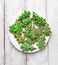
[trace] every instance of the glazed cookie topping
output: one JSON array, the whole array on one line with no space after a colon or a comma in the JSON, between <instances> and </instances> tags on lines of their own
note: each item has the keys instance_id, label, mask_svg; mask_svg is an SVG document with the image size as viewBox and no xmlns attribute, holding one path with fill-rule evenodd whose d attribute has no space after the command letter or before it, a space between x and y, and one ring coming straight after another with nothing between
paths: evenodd
<instances>
[{"instance_id":1,"label":"glazed cookie topping","mask_svg":"<svg viewBox=\"0 0 58 65\"><path fill-rule=\"evenodd\" d=\"M17 41L20 46L21 44L20 48L24 51L32 51L36 49L34 45L36 45L38 49L39 49L43 48L45 44L45 39L46 41L45 37L49 36L51 32L49 25L46 21L46 19L44 19L44 18L39 16L37 13L33 12L32 16L31 18L31 13L32 12L28 11L25 10L19 17L15 22L15 23L10 26L9 27L9 31L13 34Z\"/></svg>"}]
</instances>

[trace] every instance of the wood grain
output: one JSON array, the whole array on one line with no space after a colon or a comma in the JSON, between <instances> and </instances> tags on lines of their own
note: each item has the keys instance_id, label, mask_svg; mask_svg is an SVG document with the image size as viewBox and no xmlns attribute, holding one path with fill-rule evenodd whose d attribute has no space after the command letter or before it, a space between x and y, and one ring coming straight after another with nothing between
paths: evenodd
<instances>
[{"instance_id":1,"label":"wood grain","mask_svg":"<svg viewBox=\"0 0 58 65\"><path fill-rule=\"evenodd\" d=\"M47 0L47 3L46 3L46 0L5 0L5 65L58 65L58 0ZM12 46L10 40L8 38L8 30L9 24L11 20L15 21L16 17L17 18L21 11L25 10L23 9L27 9L28 10L37 12L39 15L45 18L47 17L47 21L50 25L52 31L52 35L49 42L49 43L48 47L47 45L45 49L37 53L31 54L27 54L27 55L20 52ZM4 65L4 27L3 23L4 25L3 16L4 18L3 13L4 15L3 9L4 5L3 7L4 3L4 1L2 0L0 0L0 29L1 27L0 32L0 65ZM47 13L46 10L46 5L47 4Z\"/></svg>"},{"instance_id":2,"label":"wood grain","mask_svg":"<svg viewBox=\"0 0 58 65\"><path fill-rule=\"evenodd\" d=\"M20 52L12 46L10 41L8 37L8 29L9 31L8 26L9 28L9 23L12 21L10 20L15 21L17 17L24 8L23 3L24 5L24 1L22 0L6 0L5 3L5 65L24 65L25 64L26 65L26 55Z\"/></svg>"},{"instance_id":3,"label":"wood grain","mask_svg":"<svg viewBox=\"0 0 58 65\"><path fill-rule=\"evenodd\" d=\"M3 0L0 0L0 65L4 65L4 25L3 27L4 23L4 12L3 14L4 8L3 10L4 4L3 6L4 2Z\"/></svg>"},{"instance_id":4,"label":"wood grain","mask_svg":"<svg viewBox=\"0 0 58 65\"><path fill-rule=\"evenodd\" d=\"M58 0L49 0L47 4L47 12L48 16L46 17L48 17L48 21L50 25L52 31L52 35L50 40L49 43L49 65L58 65Z\"/></svg>"},{"instance_id":5,"label":"wood grain","mask_svg":"<svg viewBox=\"0 0 58 65\"><path fill-rule=\"evenodd\" d=\"M27 54L27 65L48 65L48 45L45 49L37 53L33 54ZM33 0L29 1L31 0L26 0L26 9L28 10L37 12L39 15L45 18L46 18L46 14L47 16L46 11L46 1L44 0Z\"/></svg>"}]
</instances>

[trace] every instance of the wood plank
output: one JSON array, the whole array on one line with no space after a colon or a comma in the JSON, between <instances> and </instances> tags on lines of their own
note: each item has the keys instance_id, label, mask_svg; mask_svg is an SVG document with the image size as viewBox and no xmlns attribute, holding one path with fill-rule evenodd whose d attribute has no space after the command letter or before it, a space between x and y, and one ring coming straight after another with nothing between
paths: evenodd
<instances>
[{"instance_id":1,"label":"wood plank","mask_svg":"<svg viewBox=\"0 0 58 65\"><path fill-rule=\"evenodd\" d=\"M52 34L49 44L49 65L58 65L58 0L49 0L47 4L47 11L48 15L47 18L48 16L48 21L50 25L50 26L52 29Z\"/></svg>"},{"instance_id":2,"label":"wood plank","mask_svg":"<svg viewBox=\"0 0 58 65\"><path fill-rule=\"evenodd\" d=\"M27 65L48 65L48 45L44 50L37 53L31 54L27 54ZM26 9L28 10L37 12L39 15L45 18L46 18L46 8L45 4L46 6L46 1L44 0L26 0Z\"/></svg>"},{"instance_id":3,"label":"wood plank","mask_svg":"<svg viewBox=\"0 0 58 65\"><path fill-rule=\"evenodd\" d=\"M0 65L4 65L4 25L3 27L4 23L4 15L3 17L4 12L3 7L4 7L3 3L4 5L4 0L0 0Z\"/></svg>"},{"instance_id":4,"label":"wood plank","mask_svg":"<svg viewBox=\"0 0 58 65\"><path fill-rule=\"evenodd\" d=\"M24 2L23 0L6 0L5 3L5 65L26 65L26 55L20 52L12 46L8 37L8 30L9 24L11 20L15 21L15 20L20 13L24 8L24 4L23 6Z\"/></svg>"}]
</instances>

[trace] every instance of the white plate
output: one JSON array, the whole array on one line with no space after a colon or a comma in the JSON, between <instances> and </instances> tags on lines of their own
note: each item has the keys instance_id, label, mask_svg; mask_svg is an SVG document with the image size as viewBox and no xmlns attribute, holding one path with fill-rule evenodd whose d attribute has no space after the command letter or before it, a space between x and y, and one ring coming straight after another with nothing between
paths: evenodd
<instances>
[{"instance_id":1,"label":"white plate","mask_svg":"<svg viewBox=\"0 0 58 65\"><path fill-rule=\"evenodd\" d=\"M32 45L36 48L34 51L22 51L21 47L20 49L21 44L18 44L18 42L14 36L11 32L8 32L10 41L11 41L11 43L14 47L20 51L27 53L32 53L40 51L42 49L38 49L37 44ZM46 41L45 46L46 46L49 40L50 36L47 36L46 39L45 43Z\"/></svg>"},{"instance_id":2,"label":"white plate","mask_svg":"<svg viewBox=\"0 0 58 65\"><path fill-rule=\"evenodd\" d=\"M21 48L20 49L21 44L18 44L18 42L14 36L11 32L8 32L8 36L12 45L17 49L18 49L18 50L23 52ZM11 18L9 21L9 26L13 24L19 15L18 14L12 17ZM32 53L40 51L42 49L39 49L38 48L36 44L32 45L36 48L38 49L33 50L35 51L23 51L26 53ZM46 39L45 43L46 41L45 45L45 47L48 43L50 36L47 36Z\"/></svg>"}]
</instances>

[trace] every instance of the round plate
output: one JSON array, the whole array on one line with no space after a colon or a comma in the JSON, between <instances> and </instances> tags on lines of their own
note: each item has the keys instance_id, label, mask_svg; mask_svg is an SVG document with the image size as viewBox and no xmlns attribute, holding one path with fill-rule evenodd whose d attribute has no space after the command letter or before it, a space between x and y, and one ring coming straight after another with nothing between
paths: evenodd
<instances>
[{"instance_id":1,"label":"round plate","mask_svg":"<svg viewBox=\"0 0 58 65\"><path fill-rule=\"evenodd\" d=\"M40 51L42 49L38 49L37 44L32 45L36 48L34 51L22 51L21 47L20 49L21 44L18 44L18 42L12 33L8 32L9 36L9 38L13 46L20 51L27 53L32 53ZM47 36L46 39L45 43L46 41L45 46L46 46L49 40L50 36Z\"/></svg>"}]
</instances>

